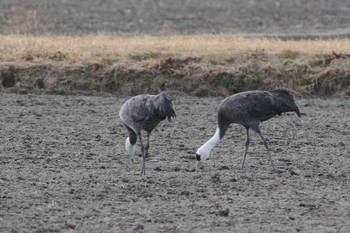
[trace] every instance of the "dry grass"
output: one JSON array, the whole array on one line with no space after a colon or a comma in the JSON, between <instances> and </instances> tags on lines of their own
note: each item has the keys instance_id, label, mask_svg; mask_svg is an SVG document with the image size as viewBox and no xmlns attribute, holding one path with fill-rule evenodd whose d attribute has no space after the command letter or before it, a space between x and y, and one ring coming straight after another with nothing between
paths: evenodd
<instances>
[{"instance_id":1,"label":"dry grass","mask_svg":"<svg viewBox=\"0 0 350 233\"><path fill-rule=\"evenodd\" d=\"M38 63L55 60L56 61L72 63L81 62L105 62L128 61L140 55L146 56L149 55L149 58L159 58L171 56L186 57L205 57L209 56L216 57L225 58L251 52L263 52L267 54L283 54L289 51L306 56L318 54L328 54L334 51L338 53L350 53L350 39L326 40L312 40L290 41L283 41L275 39L250 39L238 38L227 36L169 36L157 37L153 36L133 37L121 37L100 35L96 36L71 37L67 36L33 36L11 35L0 35L0 62L19 62L28 61Z\"/></svg>"},{"instance_id":2,"label":"dry grass","mask_svg":"<svg viewBox=\"0 0 350 233\"><path fill-rule=\"evenodd\" d=\"M349 86L350 39L286 41L274 39L247 39L224 36L157 36L121 37L101 35L79 37L57 36L42 36L0 35L0 65L1 85L6 88L10 87L30 89L36 88L48 90L72 90L117 92L129 95L140 93L155 93L165 88L178 90L196 95L221 95L225 96L241 91L255 89L271 89L279 87L286 87L295 90L299 95L314 94L327 95L337 93L350 93Z\"/></svg>"}]
</instances>

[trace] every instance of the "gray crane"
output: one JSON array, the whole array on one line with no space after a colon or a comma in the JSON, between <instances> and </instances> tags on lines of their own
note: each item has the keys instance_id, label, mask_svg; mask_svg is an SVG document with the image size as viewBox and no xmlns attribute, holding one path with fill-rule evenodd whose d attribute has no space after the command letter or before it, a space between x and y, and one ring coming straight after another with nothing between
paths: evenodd
<instances>
[{"instance_id":1,"label":"gray crane","mask_svg":"<svg viewBox=\"0 0 350 233\"><path fill-rule=\"evenodd\" d=\"M214 136L211 138L196 151L196 168L200 168L203 161L204 161L209 157L214 146L222 139L231 123L236 123L242 125L246 128L247 138L245 144L245 149L242 166L243 169L250 141L249 133L249 129L252 129L259 134L268 153L273 170L275 171L275 167L272 160L269 147L260 130L260 123L264 121L268 120L276 115L280 115L285 112L296 112L299 118L301 115L299 109L295 103L294 97L288 89L277 89L269 92L263 91L249 91L238 93L228 97L222 101L218 108L218 113L217 117L218 125Z\"/></svg>"},{"instance_id":2,"label":"gray crane","mask_svg":"<svg viewBox=\"0 0 350 233\"><path fill-rule=\"evenodd\" d=\"M142 158L142 166L141 175L145 175L145 160L148 155L149 143L149 137L154 128L162 121L168 118L169 121L176 116L174 109L173 110L172 100L168 93L164 91L157 95L141 95L135 96L127 100L122 106L119 113L120 118L123 123L126 127L129 135L126 140L125 145L127 151L130 157L132 164L134 158L136 146L137 138L138 137L140 141L141 150ZM141 130L146 131L147 135L147 139L146 146L144 146L142 141Z\"/></svg>"}]
</instances>

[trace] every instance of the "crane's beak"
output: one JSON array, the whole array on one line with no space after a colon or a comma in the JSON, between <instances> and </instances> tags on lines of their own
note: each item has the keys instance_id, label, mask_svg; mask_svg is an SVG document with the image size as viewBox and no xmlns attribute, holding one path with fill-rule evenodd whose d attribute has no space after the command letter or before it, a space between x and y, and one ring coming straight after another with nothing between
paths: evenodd
<instances>
[{"instance_id":1,"label":"crane's beak","mask_svg":"<svg viewBox=\"0 0 350 233\"><path fill-rule=\"evenodd\" d=\"M196 171L197 171L202 168L202 162L200 161L196 161Z\"/></svg>"},{"instance_id":2,"label":"crane's beak","mask_svg":"<svg viewBox=\"0 0 350 233\"><path fill-rule=\"evenodd\" d=\"M297 106L295 111L298 117L301 117L301 115L300 111L298 107Z\"/></svg>"},{"instance_id":3,"label":"crane's beak","mask_svg":"<svg viewBox=\"0 0 350 233\"><path fill-rule=\"evenodd\" d=\"M200 155L196 154L196 161L197 159L196 164L196 171L197 171L202 167L202 163L200 159L201 159Z\"/></svg>"}]
</instances>

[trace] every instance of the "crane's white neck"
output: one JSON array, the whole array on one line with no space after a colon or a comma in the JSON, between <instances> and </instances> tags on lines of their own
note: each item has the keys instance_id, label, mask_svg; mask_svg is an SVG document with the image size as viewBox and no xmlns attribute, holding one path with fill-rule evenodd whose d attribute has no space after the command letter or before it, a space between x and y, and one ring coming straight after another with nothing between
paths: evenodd
<instances>
[{"instance_id":1,"label":"crane's white neck","mask_svg":"<svg viewBox=\"0 0 350 233\"><path fill-rule=\"evenodd\" d=\"M220 140L220 130L221 129L217 128L215 133L213 137L211 138L204 144L198 149L196 153L200 156L200 161L204 161L210 156L211 152L211 151L214 147Z\"/></svg>"},{"instance_id":2,"label":"crane's white neck","mask_svg":"<svg viewBox=\"0 0 350 233\"><path fill-rule=\"evenodd\" d=\"M126 140L125 145L125 147L131 159L133 160L135 154L136 148L136 144L132 145L130 142L129 136Z\"/></svg>"}]
</instances>

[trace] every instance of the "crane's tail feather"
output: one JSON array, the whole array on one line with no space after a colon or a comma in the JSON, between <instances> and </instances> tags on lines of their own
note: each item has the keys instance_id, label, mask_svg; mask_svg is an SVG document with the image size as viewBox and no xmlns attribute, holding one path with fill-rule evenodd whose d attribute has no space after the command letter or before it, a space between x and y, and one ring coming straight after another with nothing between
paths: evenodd
<instances>
[{"instance_id":1,"label":"crane's tail feather","mask_svg":"<svg viewBox=\"0 0 350 233\"><path fill-rule=\"evenodd\" d=\"M175 118L176 116L175 112L173 108L172 101L171 97L169 96L167 92L162 92L155 98L154 103L155 108L158 116L162 119L168 118L169 122L171 119L171 118Z\"/></svg>"}]
</instances>

